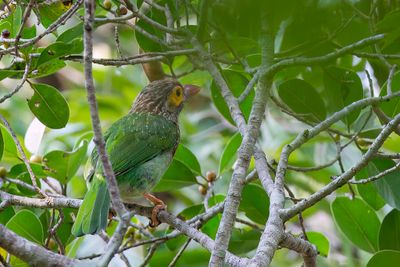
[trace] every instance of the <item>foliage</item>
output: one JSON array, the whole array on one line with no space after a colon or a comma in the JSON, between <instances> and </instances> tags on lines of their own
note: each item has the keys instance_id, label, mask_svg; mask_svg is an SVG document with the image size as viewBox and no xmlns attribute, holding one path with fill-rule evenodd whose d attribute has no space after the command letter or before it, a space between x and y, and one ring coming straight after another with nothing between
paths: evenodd
<instances>
[{"instance_id":1,"label":"foliage","mask_svg":"<svg viewBox=\"0 0 400 267\"><path fill-rule=\"evenodd\" d=\"M187 103L180 119L181 141L171 165L154 191L166 201L170 212L185 220L189 220L230 197L228 188L240 168L239 153L249 139L240 132L235 114L243 117L246 123L251 123L251 117L263 79L261 71L277 66L269 75L271 83L268 93L267 111L258 116L263 120L259 137L252 133L268 160L268 173L277 181L278 174L284 173L284 187L280 188L285 200L281 207L285 212L313 194L321 199L289 216L281 230L316 247L319 252L317 262L322 266L397 266L400 256L400 237L399 126L385 139L381 135L399 113L400 72L395 70L400 61L400 1L336 1L276 1L239 0L201 1L96 1L93 73L102 128L106 130L111 124L128 112L132 102L148 81L139 65L145 60L161 62L165 73L179 78L182 84L195 84L203 87L200 95ZM83 198L86 191L85 166L94 144L88 103L86 99L83 57L84 42L83 1L35 1L19 0L8 5L1 1L0 40L0 113L11 124L12 132L3 121L0 132L0 192L32 198L42 198L35 183L46 193L56 197ZM37 208L27 205L10 205L0 194L0 223L20 236L52 251L77 259L103 252L107 241L95 236L74 239L70 231L77 212L73 207ZM141 250L129 246L173 233L172 227L164 225L152 230L144 226L149 220L138 215L131 219L132 223L123 239L124 255L133 266L138 266L146 257L148 249L157 249L147 266L167 266L187 241L191 243L176 262L176 266L204 266L209 262L210 252L186 235L144 244ZM251 258L254 254L276 203L265 189L265 184L255 177L243 182L237 216L228 247L230 252L241 257ZM201 232L215 240L222 221L221 212L198 225ZM303 257L301 252L296 259L285 249L274 255L273 266L298 266ZM264 66L263 21L267 21L274 53L269 66ZM210 57L228 88L227 93L200 50ZM289 142L294 148L285 166L284 154ZM26 163L12 135L17 137L27 157ZM252 156L246 175L256 168L257 162ZM110 237L118 224L110 222L106 232ZM364 99L365 105L349 110L349 105ZM324 186L333 188L333 198L323 192ZM0 260L7 257L7 247L0 248ZM325 124L325 129L314 136L307 135ZM229 100L229 95L238 101L238 111ZM207 171L215 171L218 177L209 180ZM13 255L10 262L27 266ZM117 255L111 265L123 264ZM344 111L340 119L337 114Z\"/></svg>"}]
</instances>

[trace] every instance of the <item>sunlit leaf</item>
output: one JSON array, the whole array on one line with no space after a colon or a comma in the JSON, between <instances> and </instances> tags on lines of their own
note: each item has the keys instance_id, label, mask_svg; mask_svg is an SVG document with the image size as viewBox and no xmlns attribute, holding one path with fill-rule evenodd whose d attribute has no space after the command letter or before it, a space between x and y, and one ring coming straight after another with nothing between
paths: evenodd
<instances>
[{"instance_id":1,"label":"sunlit leaf","mask_svg":"<svg viewBox=\"0 0 400 267\"><path fill-rule=\"evenodd\" d=\"M7 222L6 227L8 228L20 236L25 238L35 243L42 244L44 240L43 228L41 223L37 216L31 211L27 210L20 210Z\"/></svg>"},{"instance_id":2,"label":"sunlit leaf","mask_svg":"<svg viewBox=\"0 0 400 267\"><path fill-rule=\"evenodd\" d=\"M329 251L330 246L329 241L326 236L321 233L317 232L309 232L305 233L307 234L308 241L316 246L318 251L319 252L321 256L328 257Z\"/></svg>"}]
</instances>

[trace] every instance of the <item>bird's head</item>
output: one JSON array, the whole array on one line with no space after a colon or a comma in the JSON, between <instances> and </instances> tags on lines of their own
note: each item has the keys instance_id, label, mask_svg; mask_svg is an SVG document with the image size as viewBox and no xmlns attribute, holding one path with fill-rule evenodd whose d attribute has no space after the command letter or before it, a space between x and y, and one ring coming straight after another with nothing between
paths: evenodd
<instances>
[{"instance_id":1,"label":"bird's head","mask_svg":"<svg viewBox=\"0 0 400 267\"><path fill-rule=\"evenodd\" d=\"M200 87L192 85L182 85L176 79L166 78L165 79L153 81L144 88L135 100L131 109L131 112L146 112L163 116L173 121L177 121L179 113L182 109L185 102L192 96L198 93L200 89Z\"/></svg>"}]
</instances>

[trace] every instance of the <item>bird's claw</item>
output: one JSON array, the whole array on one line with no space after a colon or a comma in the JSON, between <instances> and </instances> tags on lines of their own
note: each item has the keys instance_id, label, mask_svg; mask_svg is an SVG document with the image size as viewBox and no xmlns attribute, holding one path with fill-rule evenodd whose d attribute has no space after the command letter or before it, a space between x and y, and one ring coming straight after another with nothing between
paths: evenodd
<instances>
[{"instance_id":1,"label":"bird's claw","mask_svg":"<svg viewBox=\"0 0 400 267\"><path fill-rule=\"evenodd\" d=\"M157 217L159 212L162 210L166 210L167 206L163 203L162 204L158 204L153 207L151 218L149 225L149 226L153 228L156 227L161 224Z\"/></svg>"}]
</instances>

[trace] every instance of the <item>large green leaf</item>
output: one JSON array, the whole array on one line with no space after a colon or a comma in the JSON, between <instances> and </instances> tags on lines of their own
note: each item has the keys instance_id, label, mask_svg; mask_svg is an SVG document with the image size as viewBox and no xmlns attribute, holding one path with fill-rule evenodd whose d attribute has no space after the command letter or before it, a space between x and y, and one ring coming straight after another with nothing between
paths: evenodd
<instances>
[{"instance_id":1,"label":"large green leaf","mask_svg":"<svg viewBox=\"0 0 400 267\"><path fill-rule=\"evenodd\" d=\"M397 267L399 266L400 258L400 253L399 251L389 250L384 250L378 252L374 254L367 264L367 267Z\"/></svg>"},{"instance_id":2,"label":"large green leaf","mask_svg":"<svg viewBox=\"0 0 400 267\"><path fill-rule=\"evenodd\" d=\"M28 102L29 107L36 117L45 125L50 128L57 129L65 127L68 121L69 117L69 108L67 103L65 99L59 91L55 88L49 85L43 84L31 84L34 91L34 95L32 97Z\"/></svg>"},{"instance_id":3,"label":"large green leaf","mask_svg":"<svg viewBox=\"0 0 400 267\"><path fill-rule=\"evenodd\" d=\"M329 67L324 69L324 94L327 105L328 112L333 113L342 109L346 106L354 102L363 98L363 89L362 84L360 79L356 73L349 70L342 69L334 67ZM355 121L360 113L360 110L355 110L347 115L341 120L349 127Z\"/></svg>"},{"instance_id":4,"label":"large green leaf","mask_svg":"<svg viewBox=\"0 0 400 267\"><path fill-rule=\"evenodd\" d=\"M42 225L39 219L32 211L23 209L18 212L7 222L6 227L8 228L20 236L25 238L31 241L39 244L43 244L44 237Z\"/></svg>"},{"instance_id":5,"label":"large green leaf","mask_svg":"<svg viewBox=\"0 0 400 267\"><path fill-rule=\"evenodd\" d=\"M268 217L269 213L269 199L265 191L259 186L255 184L247 184L244 188L242 192L242 199L238 210L245 212L246 216L250 219L257 223L264 225Z\"/></svg>"},{"instance_id":6,"label":"large green leaf","mask_svg":"<svg viewBox=\"0 0 400 267\"><path fill-rule=\"evenodd\" d=\"M316 232L308 232L306 233L307 235L308 241L315 245L317 248L317 249L321 256L328 257L329 251L330 246L329 241L322 233Z\"/></svg>"},{"instance_id":7,"label":"large green leaf","mask_svg":"<svg viewBox=\"0 0 400 267\"><path fill-rule=\"evenodd\" d=\"M378 235L380 224L380 222L374 210L367 205L364 201L358 198L351 200L346 197L338 197L331 203L331 209L335 222L338 227L351 242L361 249L372 253L378 251Z\"/></svg>"},{"instance_id":8,"label":"large green leaf","mask_svg":"<svg viewBox=\"0 0 400 267\"><path fill-rule=\"evenodd\" d=\"M173 160L173 161L164 175L159 183L154 189L153 191L156 192L166 191L173 190L192 185L196 183L196 179L195 176L189 168L183 163L178 160Z\"/></svg>"},{"instance_id":9,"label":"large green leaf","mask_svg":"<svg viewBox=\"0 0 400 267\"><path fill-rule=\"evenodd\" d=\"M43 157L43 161L48 169L47 171L48 175L53 177L60 181L61 183L65 184L74 176L78 169L82 164L85 158L87 150L88 144L87 140L83 140L80 146L71 152L60 151L58 150L50 152Z\"/></svg>"},{"instance_id":10,"label":"large green leaf","mask_svg":"<svg viewBox=\"0 0 400 267\"><path fill-rule=\"evenodd\" d=\"M284 82L279 86L278 91L279 96L286 105L294 112L305 117L308 121L309 120L316 122L324 120L326 116L326 110L325 106L321 97L315 89L308 83L302 80L298 79L293 79Z\"/></svg>"},{"instance_id":11,"label":"large green leaf","mask_svg":"<svg viewBox=\"0 0 400 267\"><path fill-rule=\"evenodd\" d=\"M200 164L197 159L195 155L185 146L181 144L180 144L177 149L174 158L184 164L190 169L198 175L202 175L201 170Z\"/></svg>"},{"instance_id":12,"label":"large green leaf","mask_svg":"<svg viewBox=\"0 0 400 267\"><path fill-rule=\"evenodd\" d=\"M382 222L379 232L379 248L380 250L391 249L395 250L400 251L400 211L395 209L394 209L386 215Z\"/></svg>"},{"instance_id":13,"label":"large green leaf","mask_svg":"<svg viewBox=\"0 0 400 267\"><path fill-rule=\"evenodd\" d=\"M241 74L241 73L229 70L223 70L222 73L225 80L228 85L231 92L235 97L239 97L246 87L248 83L247 78ZM217 85L213 79L211 86L211 95L213 102L217 109L224 117L226 119L234 125L235 124L230 114L228 105L226 103L221 93L220 89ZM254 96L254 91L251 91L248 96L244 99L242 103L240 103L240 108L246 119L249 117Z\"/></svg>"},{"instance_id":14,"label":"large green leaf","mask_svg":"<svg viewBox=\"0 0 400 267\"><path fill-rule=\"evenodd\" d=\"M232 167L238 148L239 148L242 141L242 137L241 137L240 133L237 133L231 137L224 149L221 156L219 163L219 169L218 171L219 175L220 175Z\"/></svg>"},{"instance_id":15,"label":"large green leaf","mask_svg":"<svg viewBox=\"0 0 400 267\"><path fill-rule=\"evenodd\" d=\"M381 196L386 202L388 204L396 209L400 209L400 194L398 193L400 190L400 179L397 178L400 176L400 171L398 170L388 174L381 178L373 182L373 184ZM384 171L390 168L395 166L396 163L392 160L388 159L373 159L368 165L369 175L372 176L376 174Z\"/></svg>"}]
</instances>

